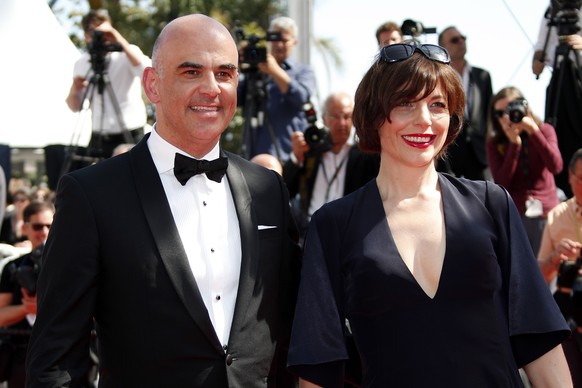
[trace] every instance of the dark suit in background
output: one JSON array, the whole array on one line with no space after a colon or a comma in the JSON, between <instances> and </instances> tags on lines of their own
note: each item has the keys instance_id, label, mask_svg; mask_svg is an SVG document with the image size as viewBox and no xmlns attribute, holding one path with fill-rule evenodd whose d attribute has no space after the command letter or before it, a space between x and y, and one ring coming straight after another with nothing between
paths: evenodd
<instances>
[{"instance_id":1,"label":"dark suit in background","mask_svg":"<svg viewBox=\"0 0 582 388\"><path fill-rule=\"evenodd\" d=\"M490 73L484 69L472 66L465 60L466 49L466 37L459 32L455 26L446 27L439 35L438 44L447 49L451 57L451 65L459 75L465 91L466 102L463 127L454 144L451 145L447 151L448 156L443 160L439 160L438 170L474 180L492 179L488 167L485 146L487 131L487 113L493 92Z\"/></svg>"},{"instance_id":2,"label":"dark suit in background","mask_svg":"<svg viewBox=\"0 0 582 388\"><path fill-rule=\"evenodd\" d=\"M480 68L472 67L469 76L469 89L467 92L467 111L465 115L463 127L461 132L453 145L449 148L447 160L451 171L457 176L461 176L475 180L485 180L487 176L485 172L488 166L485 149L485 145L487 130L487 111L492 95L492 86L489 72Z\"/></svg>"}]
</instances>

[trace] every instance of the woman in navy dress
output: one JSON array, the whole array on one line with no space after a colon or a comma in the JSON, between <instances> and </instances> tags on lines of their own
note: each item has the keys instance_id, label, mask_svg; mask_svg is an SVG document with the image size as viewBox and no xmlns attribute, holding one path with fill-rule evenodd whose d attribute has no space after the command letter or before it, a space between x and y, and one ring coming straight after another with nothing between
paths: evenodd
<instances>
[{"instance_id":1,"label":"woman in navy dress","mask_svg":"<svg viewBox=\"0 0 582 388\"><path fill-rule=\"evenodd\" d=\"M463 88L449 64L449 55L443 48L433 45L421 45L414 43L385 46L362 80L356 92L354 122L362 150L381 153L381 167L378 177L356 192L324 206L313 215L306 239L300 288L288 359L290 370L300 376L300 387L342 387L344 362L348 359L345 322L347 318L361 357L364 387L460 387L523 387L518 370L522 366L535 387L570 387L572 383L561 345L570 333L541 275L515 205L504 189L490 182L459 179L436 171L435 162L454 141L460 130L464 104Z\"/></svg>"}]
</instances>

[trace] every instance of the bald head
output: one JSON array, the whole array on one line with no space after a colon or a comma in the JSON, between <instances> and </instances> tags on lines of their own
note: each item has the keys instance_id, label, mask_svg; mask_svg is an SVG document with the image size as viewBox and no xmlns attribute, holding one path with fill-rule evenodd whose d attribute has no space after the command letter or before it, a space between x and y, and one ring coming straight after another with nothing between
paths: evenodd
<instances>
[{"instance_id":1,"label":"bald head","mask_svg":"<svg viewBox=\"0 0 582 388\"><path fill-rule=\"evenodd\" d=\"M329 95L326 99L323 106L323 114L327 113L331 108L335 105L351 106L353 109L353 104L354 104L352 95L346 92L340 91L338 92L334 92Z\"/></svg>"},{"instance_id":2,"label":"bald head","mask_svg":"<svg viewBox=\"0 0 582 388\"><path fill-rule=\"evenodd\" d=\"M257 164L277 172L281 176L283 173L283 169L281 164L278 159L274 156L270 154L259 154L254 156L250 161Z\"/></svg>"},{"instance_id":3,"label":"bald head","mask_svg":"<svg viewBox=\"0 0 582 388\"><path fill-rule=\"evenodd\" d=\"M208 16L201 14L191 14L174 19L164 27L154 44L152 55L152 64L154 68L162 70L163 66L160 62L163 57L162 51L167 51L168 47L172 50L176 44L183 46L189 40L195 39L199 41L205 41L210 42L218 40L228 48L229 45L238 55L236 44L227 28L222 24L216 20Z\"/></svg>"}]
</instances>

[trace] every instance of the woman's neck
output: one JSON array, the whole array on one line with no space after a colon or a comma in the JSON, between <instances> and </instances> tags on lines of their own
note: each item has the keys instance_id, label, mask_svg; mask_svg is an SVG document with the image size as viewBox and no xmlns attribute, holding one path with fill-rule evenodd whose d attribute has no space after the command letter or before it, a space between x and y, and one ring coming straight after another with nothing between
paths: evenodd
<instances>
[{"instance_id":1,"label":"woman's neck","mask_svg":"<svg viewBox=\"0 0 582 388\"><path fill-rule=\"evenodd\" d=\"M411 167L401 166L396 168L390 163L381 162L380 170L376 181L383 201L392 200L399 200L418 196L429 191L437 190L438 180L438 174L434 165L428 165L425 167Z\"/></svg>"}]
</instances>

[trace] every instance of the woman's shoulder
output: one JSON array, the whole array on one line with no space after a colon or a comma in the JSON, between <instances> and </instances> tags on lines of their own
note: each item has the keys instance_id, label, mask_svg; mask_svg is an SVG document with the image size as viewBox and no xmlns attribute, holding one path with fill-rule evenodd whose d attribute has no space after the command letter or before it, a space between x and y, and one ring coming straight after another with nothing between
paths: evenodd
<instances>
[{"instance_id":1,"label":"woman's shoulder","mask_svg":"<svg viewBox=\"0 0 582 388\"><path fill-rule=\"evenodd\" d=\"M457 199L469 196L478 198L482 202L487 205L488 202L492 202L499 203L499 201L506 201L509 196L506 189L500 185L491 181L483 180L471 180L469 179L456 177L445 173L439 173L440 176L441 190L448 190L456 192L458 196Z\"/></svg>"},{"instance_id":2,"label":"woman's shoulder","mask_svg":"<svg viewBox=\"0 0 582 388\"><path fill-rule=\"evenodd\" d=\"M375 180L372 180L353 192L336 200L326 203L313 214L312 218L312 222L327 228L331 225L338 230L343 230L362 227L363 225L373 223L381 220L385 218L385 214L379 192Z\"/></svg>"}]
</instances>

